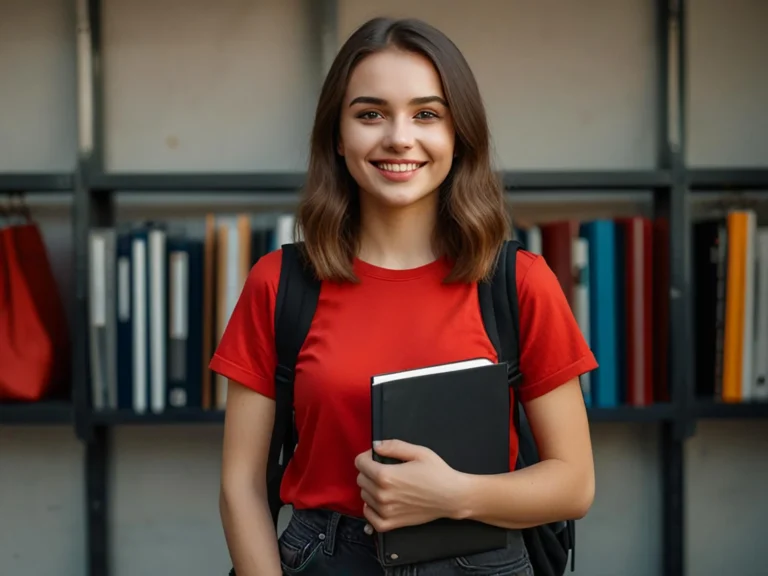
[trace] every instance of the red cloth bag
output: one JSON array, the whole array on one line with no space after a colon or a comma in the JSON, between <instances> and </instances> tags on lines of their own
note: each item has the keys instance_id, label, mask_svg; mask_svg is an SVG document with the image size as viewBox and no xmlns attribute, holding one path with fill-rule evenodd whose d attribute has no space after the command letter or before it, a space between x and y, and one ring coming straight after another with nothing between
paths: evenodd
<instances>
[{"instance_id":1,"label":"red cloth bag","mask_svg":"<svg viewBox=\"0 0 768 576\"><path fill-rule=\"evenodd\" d=\"M69 328L63 303L51 265L42 235L37 224L29 220L12 228L18 263L37 308L38 312L53 345L53 364L46 396L64 397L69 395L69 385L71 381L72 354Z\"/></svg>"},{"instance_id":2,"label":"red cloth bag","mask_svg":"<svg viewBox=\"0 0 768 576\"><path fill-rule=\"evenodd\" d=\"M0 401L16 400L25 401L33 401L41 399L50 388L54 362L53 344L25 276L20 265L14 239L13 227L7 227L0 230ZM55 285L47 285L47 290L55 290Z\"/></svg>"}]
</instances>

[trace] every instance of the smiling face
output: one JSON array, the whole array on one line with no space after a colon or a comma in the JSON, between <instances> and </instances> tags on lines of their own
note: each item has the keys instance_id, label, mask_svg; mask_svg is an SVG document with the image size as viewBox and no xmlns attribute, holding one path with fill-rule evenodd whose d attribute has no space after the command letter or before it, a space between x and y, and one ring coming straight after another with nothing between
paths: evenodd
<instances>
[{"instance_id":1,"label":"smiling face","mask_svg":"<svg viewBox=\"0 0 768 576\"><path fill-rule=\"evenodd\" d=\"M339 153L344 157L347 168L366 197L361 202L370 201L388 207L405 207L430 199L436 199L438 188L450 171L454 155L455 135L453 123L443 91L440 77L429 59L421 55L394 49L389 49L366 57L358 64L350 77L341 111Z\"/></svg>"}]
</instances>

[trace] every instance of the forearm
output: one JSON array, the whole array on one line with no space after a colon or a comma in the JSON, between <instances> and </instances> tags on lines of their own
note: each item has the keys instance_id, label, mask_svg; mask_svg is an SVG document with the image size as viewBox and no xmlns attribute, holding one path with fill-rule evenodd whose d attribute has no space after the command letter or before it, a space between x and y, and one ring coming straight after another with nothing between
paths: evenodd
<instances>
[{"instance_id":1,"label":"forearm","mask_svg":"<svg viewBox=\"0 0 768 576\"><path fill-rule=\"evenodd\" d=\"M573 466L561 460L545 460L529 467L506 474L494 475L461 475L459 482L460 492L454 517L469 518L512 529L517 529L559 521L583 517L591 505L594 493L594 481L591 473L574 470Z\"/></svg>"},{"instance_id":2,"label":"forearm","mask_svg":"<svg viewBox=\"0 0 768 576\"><path fill-rule=\"evenodd\" d=\"M222 489L220 497L220 511L225 537L234 568L238 576L278 576L282 573L281 569L275 529L266 499L251 490Z\"/></svg>"}]
</instances>

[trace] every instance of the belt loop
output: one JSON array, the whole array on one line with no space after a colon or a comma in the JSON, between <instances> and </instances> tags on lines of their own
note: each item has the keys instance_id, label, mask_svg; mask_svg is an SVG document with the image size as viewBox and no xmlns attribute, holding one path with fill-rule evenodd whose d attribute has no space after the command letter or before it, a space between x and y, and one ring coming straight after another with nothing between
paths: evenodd
<instances>
[{"instance_id":1,"label":"belt loop","mask_svg":"<svg viewBox=\"0 0 768 576\"><path fill-rule=\"evenodd\" d=\"M328 520L325 537L323 544L323 548L326 555L332 556L334 552L336 535L338 529L338 525L341 517L340 513L333 511Z\"/></svg>"}]
</instances>

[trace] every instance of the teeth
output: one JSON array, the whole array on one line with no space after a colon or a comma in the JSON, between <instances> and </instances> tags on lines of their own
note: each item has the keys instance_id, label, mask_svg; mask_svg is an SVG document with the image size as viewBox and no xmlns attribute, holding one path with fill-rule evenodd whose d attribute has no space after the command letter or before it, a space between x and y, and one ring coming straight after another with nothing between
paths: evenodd
<instances>
[{"instance_id":1,"label":"teeth","mask_svg":"<svg viewBox=\"0 0 768 576\"><path fill-rule=\"evenodd\" d=\"M394 172L404 172L416 170L420 167L420 164L413 163L403 164L377 163L376 166L383 170Z\"/></svg>"}]
</instances>

